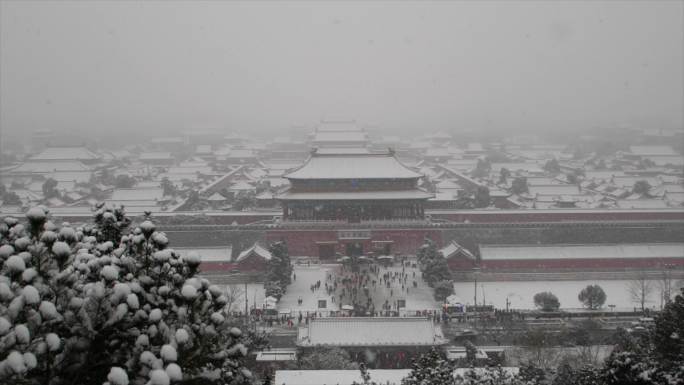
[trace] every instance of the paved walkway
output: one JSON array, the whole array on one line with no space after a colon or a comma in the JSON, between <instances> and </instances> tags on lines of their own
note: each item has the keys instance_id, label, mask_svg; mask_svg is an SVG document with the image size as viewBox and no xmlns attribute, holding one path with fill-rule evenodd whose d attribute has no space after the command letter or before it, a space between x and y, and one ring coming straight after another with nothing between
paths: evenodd
<instances>
[{"instance_id":1,"label":"paved walkway","mask_svg":"<svg viewBox=\"0 0 684 385\"><path fill-rule=\"evenodd\" d=\"M433 291L421 277L421 271L416 267L403 267L399 261L388 267L374 265L361 265L360 275L355 274L342 266L338 266L333 272L332 278L328 283L332 285L337 281L337 288L335 293L338 306L345 305L351 305L355 302L364 305L370 301L374 306L376 311L382 310L385 303L396 311L398 300L406 300L404 310L412 311L431 310L439 308L439 304L433 299ZM342 284L342 279L358 280L360 276L364 284ZM356 300L350 292L356 285ZM373 271L377 267L377 274ZM383 277L390 277L385 281Z\"/></svg>"},{"instance_id":2,"label":"paved walkway","mask_svg":"<svg viewBox=\"0 0 684 385\"><path fill-rule=\"evenodd\" d=\"M326 275L335 269L337 265L330 265L300 266L294 265L293 269L296 279L288 286L285 295L279 300L278 307L279 311L291 310L293 316L297 316L298 312L317 312L322 310L318 308L318 300L326 300L327 308L324 310L335 311L339 310L336 304L332 302L331 296L326 293L323 286L326 278ZM320 280L322 288L312 291L311 286ZM297 302L300 297L302 301L301 305Z\"/></svg>"}]
</instances>

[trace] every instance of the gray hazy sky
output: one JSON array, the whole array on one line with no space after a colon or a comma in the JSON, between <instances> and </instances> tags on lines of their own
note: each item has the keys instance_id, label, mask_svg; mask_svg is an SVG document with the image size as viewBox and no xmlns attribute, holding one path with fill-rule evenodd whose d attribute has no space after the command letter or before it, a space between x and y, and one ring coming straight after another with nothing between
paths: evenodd
<instances>
[{"instance_id":1,"label":"gray hazy sky","mask_svg":"<svg viewBox=\"0 0 684 385\"><path fill-rule=\"evenodd\" d=\"M405 2L202 2L79 2L1 1L0 6L0 126L5 133L45 128L111 132L118 129L170 132L187 128L211 126L256 132L312 124L324 117L350 117L378 127L416 130L493 129L567 129L627 123L655 127L682 128L684 89L684 6L682 1L533 2L513 1L409 3Z\"/></svg>"}]
</instances>

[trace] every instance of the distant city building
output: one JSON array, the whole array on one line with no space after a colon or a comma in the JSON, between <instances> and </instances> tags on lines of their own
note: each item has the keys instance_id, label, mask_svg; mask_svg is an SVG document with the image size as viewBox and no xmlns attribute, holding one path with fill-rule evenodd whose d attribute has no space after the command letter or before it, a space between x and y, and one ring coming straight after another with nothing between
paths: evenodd
<instances>
[{"instance_id":1,"label":"distant city building","mask_svg":"<svg viewBox=\"0 0 684 385\"><path fill-rule=\"evenodd\" d=\"M311 135L311 147L367 147L369 142L367 133L353 121L322 121Z\"/></svg>"}]
</instances>

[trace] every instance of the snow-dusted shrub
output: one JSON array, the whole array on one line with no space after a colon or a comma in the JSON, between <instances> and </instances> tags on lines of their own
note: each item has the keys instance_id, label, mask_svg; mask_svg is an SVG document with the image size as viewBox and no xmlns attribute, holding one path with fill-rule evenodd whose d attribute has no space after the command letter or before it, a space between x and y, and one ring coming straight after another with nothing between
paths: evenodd
<instances>
[{"instance_id":1,"label":"snow-dusted shrub","mask_svg":"<svg viewBox=\"0 0 684 385\"><path fill-rule=\"evenodd\" d=\"M49 213L39 206L28 211L26 226L14 218L2 218L0 229L0 383L45 384L102 384L117 385L170 384L202 377L210 377L209 383L251 384L252 374L242 366L242 359L247 353L242 332L231 326L218 290L197 276L200 258L193 256L185 260L168 247L168 238L147 218L139 227L128 229L130 222L121 208L114 209L98 205L94 223L75 229L64 223L60 228L48 220Z\"/></svg>"}]
</instances>

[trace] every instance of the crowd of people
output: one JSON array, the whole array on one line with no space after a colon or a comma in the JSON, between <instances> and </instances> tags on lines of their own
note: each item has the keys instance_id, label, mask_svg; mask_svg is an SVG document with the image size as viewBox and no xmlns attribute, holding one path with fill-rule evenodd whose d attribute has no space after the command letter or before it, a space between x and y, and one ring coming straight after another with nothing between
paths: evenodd
<instances>
[{"instance_id":1,"label":"crowd of people","mask_svg":"<svg viewBox=\"0 0 684 385\"><path fill-rule=\"evenodd\" d=\"M417 277L418 267L409 260L403 259L395 262L400 268L392 264L383 265L373 262L362 263L353 261L342 265L326 275L325 288L332 301L338 303L342 309L349 309L352 315L359 316L388 316L397 314L400 308L406 308L406 299L412 288L416 289L422 280Z\"/></svg>"}]
</instances>

